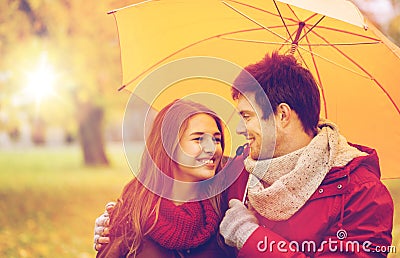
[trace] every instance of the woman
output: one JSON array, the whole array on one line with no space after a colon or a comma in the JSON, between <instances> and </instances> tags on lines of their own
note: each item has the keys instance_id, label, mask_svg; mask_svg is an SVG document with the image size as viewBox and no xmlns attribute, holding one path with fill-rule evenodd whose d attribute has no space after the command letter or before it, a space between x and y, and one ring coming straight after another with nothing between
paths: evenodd
<instances>
[{"instance_id":1,"label":"woman","mask_svg":"<svg viewBox=\"0 0 400 258\"><path fill-rule=\"evenodd\" d=\"M110 222L110 242L98 253L96 257L183 257L187 256L196 257L230 257L232 253L223 243L218 234L218 228L226 205L222 204L220 195L213 196L210 185L215 183L210 180L220 169L224 146L224 137L222 123L215 113L204 106L190 101L176 100L161 110L155 119L146 143L146 150L143 154L139 171L135 178L127 184L111 215Z\"/></svg>"}]
</instances>

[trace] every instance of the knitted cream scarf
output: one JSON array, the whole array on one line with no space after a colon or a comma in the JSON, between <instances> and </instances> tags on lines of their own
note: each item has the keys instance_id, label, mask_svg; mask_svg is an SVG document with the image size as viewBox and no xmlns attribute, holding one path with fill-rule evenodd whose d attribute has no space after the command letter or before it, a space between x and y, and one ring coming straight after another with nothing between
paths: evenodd
<instances>
[{"instance_id":1,"label":"knitted cream scarf","mask_svg":"<svg viewBox=\"0 0 400 258\"><path fill-rule=\"evenodd\" d=\"M249 157L245 160L245 166L247 171L251 173L249 183L248 196L250 204L259 214L271 220L278 221L287 220L299 210L316 190L332 167L341 167L346 165L356 157L368 155L349 145L344 137L340 135L335 124L327 121L320 121L318 128L318 133L308 145L298 150L283 156L266 160L255 161Z\"/></svg>"}]
</instances>

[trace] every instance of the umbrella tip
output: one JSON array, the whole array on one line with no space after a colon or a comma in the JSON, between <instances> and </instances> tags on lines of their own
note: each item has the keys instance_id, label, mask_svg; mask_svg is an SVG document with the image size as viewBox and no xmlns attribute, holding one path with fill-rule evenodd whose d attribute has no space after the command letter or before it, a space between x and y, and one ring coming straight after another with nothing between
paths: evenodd
<instances>
[{"instance_id":1,"label":"umbrella tip","mask_svg":"<svg viewBox=\"0 0 400 258\"><path fill-rule=\"evenodd\" d=\"M118 87L118 91L119 91L123 90L126 86L127 85L122 85L119 89Z\"/></svg>"}]
</instances>

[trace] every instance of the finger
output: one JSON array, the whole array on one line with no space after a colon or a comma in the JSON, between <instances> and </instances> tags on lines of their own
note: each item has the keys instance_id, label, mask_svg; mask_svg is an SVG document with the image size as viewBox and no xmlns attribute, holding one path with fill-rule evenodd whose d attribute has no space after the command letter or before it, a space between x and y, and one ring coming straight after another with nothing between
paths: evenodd
<instances>
[{"instance_id":1,"label":"finger","mask_svg":"<svg viewBox=\"0 0 400 258\"><path fill-rule=\"evenodd\" d=\"M100 237L100 235L96 235L95 233L94 238L94 244L97 244Z\"/></svg>"},{"instance_id":2,"label":"finger","mask_svg":"<svg viewBox=\"0 0 400 258\"><path fill-rule=\"evenodd\" d=\"M106 226L103 230L101 235L104 236L108 236L110 232L109 233L109 228L107 227Z\"/></svg>"},{"instance_id":3,"label":"finger","mask_svg":"<svg viewBox=\"0 0 400 258\"><path fill-rule=\"evenodd\" d=\"M95 227L95 235L102 235L104 231L105 227L101 226L97 226L99 227Z\"/></svg>"},{"instance_id":4,"label":"finger","mask_svg":"<svg viewBox=\"0 0 400 258\"><path fill-rule=\"evenodd\" d=\"M98 241L100 237L99 235L95 235L94 238L94 242L93 247L95 251L99 251L101 248L98 243Z\"/></svg>"},{"instance_id":5,"label":"finger","mask_svg":"<svg viewBox=\"0 0 400 258\"><path fill-rule=\"evenodd\" d=\"M105 226L105 222L108 220L109 220L108 214L103 213L101 216L96 219L95 224L97 227L100 226Z\"/></svg>"},{"instance_id":6,"label":"finger","mask_svg":"<svg viewBox=\"0 0 400 258\"><path fill-rule=\"evenodd\" d=\"M105 209L107 213L108 211L109 215L113 210L116 204L116 202L110 202L106 204Z\"/></svg>"},{"instance_id":7,"label":"finger","mask_svg":"<svg viewBox=\"0 0 400 258\"><path fill-rule=\"evenodd\" d=\"M97 244L108 244L110 242L110 238L108 237L99 237L97 241Z\"/></svg>"},{"instance_id":8,"label":"finger","mask_svg":"<svg viewBox=\"0 0 400 258\"><path fill-rule=\"evenodd\" d=\"M229 208L231 208L235 206L241 205L242 203L240 200L236 199L231 199L229 202Z\"/></svg>"},{"instance_id":9,"label":"finger","mask_svg":"<svg viewBox=\"0 0 400 258\"><path fill-rule=\"evenodd\" d=\"M103 249L103 245L99 244L94 244L94 247L95 251L101 251Z\"/></svg>"}]
</instances>

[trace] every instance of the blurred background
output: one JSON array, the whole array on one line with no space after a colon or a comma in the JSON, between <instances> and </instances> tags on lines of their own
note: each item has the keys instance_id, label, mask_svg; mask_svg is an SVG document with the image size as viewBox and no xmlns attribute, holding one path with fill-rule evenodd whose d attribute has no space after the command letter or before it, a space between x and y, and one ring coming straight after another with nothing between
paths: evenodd
<instances>
[{"instance_id":1,"label":"blurred background","mask_svg":"<svg viewBox=\"0 0 400 258\"><path fill-rule=\"evenodd\" d=\"M84 1L72 0L1 0L0 5L0 214L0 257L95 257L92 246L94 220L102 211L106 203L118 197L124 184L133 176L124 157L121 134L124 109L130 96L126 91L118 92L121 76L118 39L116 27L113 17L106 14L110 10L130 4L135 1L121 0ZM355 4L396 44L400 46L400 0L354 0ZM389 257L400 257L400 212L397 206L400 200L400 179L384 180L394 198L396 210L393 244L398 250ZM135 132L131 137L138 140L143 133L143 126L134 122L138 119L130 119ZM138 111L137 117L144 112ZM138 147L137 157L141 153Z\"/></svg>"}]
</instances>

